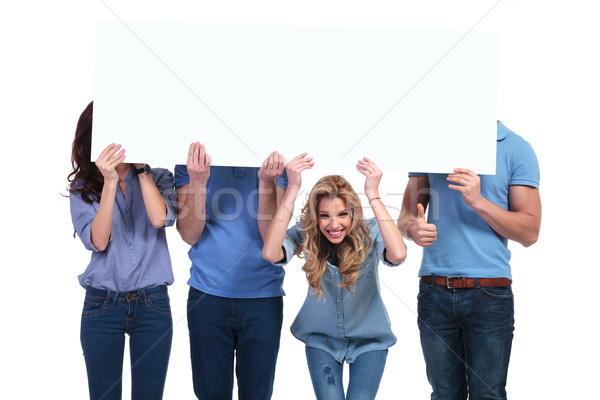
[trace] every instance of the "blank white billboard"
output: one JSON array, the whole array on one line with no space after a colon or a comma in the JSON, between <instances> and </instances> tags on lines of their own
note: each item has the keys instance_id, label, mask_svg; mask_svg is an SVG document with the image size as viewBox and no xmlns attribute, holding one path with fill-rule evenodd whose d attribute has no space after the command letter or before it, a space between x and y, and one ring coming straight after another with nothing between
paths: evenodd
<instances>
[{"instance_id":1,"label":"blank white billboard","mask_svg":"<svg viewBox=\"0 0 600 400\"><path fill-rule=\"evenodd\" d=\"M367 155L387 171L451 172L454 167L467 167L480 174L495 174L498 35L488 32L427 31L381 29L237 25L106 21L98 23L97 32L93 140L92 159L110 142L121 143L127 150L127 161L167 167L186 163L189 144L194 141L203 142L215 165L259 166L272 150L277 150L288 159L307 150L319 167L330 169L353 169L357 159Z\"/></svg>"}]
</instances>

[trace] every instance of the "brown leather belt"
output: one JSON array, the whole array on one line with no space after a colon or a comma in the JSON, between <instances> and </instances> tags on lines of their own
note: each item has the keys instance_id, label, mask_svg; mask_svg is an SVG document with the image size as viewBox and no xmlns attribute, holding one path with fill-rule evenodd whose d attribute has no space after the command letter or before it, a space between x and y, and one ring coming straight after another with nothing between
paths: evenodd
<instances>
[{"instance_id":1,"label":"brown leather belt","mask_svg":"<svg viewBox=\"0 0 600 400\"><path fill-rule=\"evenodd\" d=\"M435 280L434 284L444 286L451 289L476 288L474 278L456 277L449 277L435 276ZM481 287L505 287L511 285L511 280L507 278L476 278L480 288ZM431 275L427 276L422 276L420 279L430 284L431 280Z\"/></svg>"}]
</instances>

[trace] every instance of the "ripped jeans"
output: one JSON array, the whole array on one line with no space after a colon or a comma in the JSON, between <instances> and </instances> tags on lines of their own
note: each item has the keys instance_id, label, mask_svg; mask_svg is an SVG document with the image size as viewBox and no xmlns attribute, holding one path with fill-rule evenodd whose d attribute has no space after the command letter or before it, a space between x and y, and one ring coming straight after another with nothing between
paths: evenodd
<instances>
[{"instance_id":1,"label":"ripped jeans","mask_svg":"<svg viewBox=\"0 0 600 400\"><path fill-rule=\"evenodd\" d=\"M349 381L347 395L344 395L343 380L343 365L327 352L306 345L306 354L308 366L317 400L374 400L378 390L385 366L388 350L369 351L358 356L355 361L349 364Z\"/></svg>"}]
</instances>

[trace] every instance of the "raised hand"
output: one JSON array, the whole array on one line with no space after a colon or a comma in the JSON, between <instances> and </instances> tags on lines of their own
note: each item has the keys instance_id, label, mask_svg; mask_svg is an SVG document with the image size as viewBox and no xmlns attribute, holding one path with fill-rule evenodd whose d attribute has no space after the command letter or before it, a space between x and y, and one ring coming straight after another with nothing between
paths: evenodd
<instances>
[{"instance_id":1,"label":"raised hand","mask_svg":"<svg viewBox=\"0 0 600 400\"><path fill-rule=\"evenodd\" d=\"M125 160L125 149L121 149L121 144L113 144L107 146L101 153L96 160L95 163L104 178L105 182L110 183L118 183L119 177L115 168Z\"/></svg>"},{"instance_id":2,"label":"raised hand","mask_svg":"<svg viewBox=\"0 0 600 400\"><path fill-rule=\"evenodd\" d=\"M284 161L283 156L278 153L279 152L274 151L266 159L261 167L258 172L258 176L260 180L267 181L272 181L282 174L284 169Z\"/></svg>"},{"instance_id":3,"label":"raised hand","mask_svg":"<svg viewBox=\"0 0 600 400\"><path fill-rule=\"evenodd\" d=\"M366 176L364 189L367 197L369 201L375 198L379 197L379 186L383 173L375 163L371 160L366 157L358 161L356 166L357 170L361 173Z\"/></svg>"},{"instance_id":4,"label":"raised hand","mask_svg":"<svg viewBox=\"0 0 600 400\"><path fill-rule=\"evenodd\" d=\"M288 179L288 190L292 188L299 189L301 186L301 175L302 171L312 168L314 164L312 157L307 157L307 153L303 153L290 160L285 166L286 171Z\"/></svg>"},{"instance_id":5,"label":"raised hand","mask_svg":"<svg viewBox=\"0 0 600 400\"><path fill-rule=\"evenodd\" d=\"M188 174L191 182L197 182L206 185L210 175L210 158L205 151L204 145L198 142L195 142L190 145L188 157L187 168Z\"/></svg>"},{"instance_id":6,"label":"raised hand","mask_svg":"<svg viewBox=\"0 0 600 400\"><path fill-rule=\"evenodd\" d=\"M450 182L455 183L455 185L451 184L447 186L451 189L462 193L464 201L469 207L474 208L477 202L481 200L482 198L480 190L480 177L472 171L468 169L458 168L454 168L454 174L450 174L446 179Z\"/></svg>"},{"instance_id":7,"label":"raised hand","mask_svg":"<svg viewBox=\"0 0 600 400\"><path fill-rule=\"evenodd\" d=\"M409 236L414 242L420 246L425 247L431 246L437 238L437 227L433 224L427 223L424 212L424 208L422 204L418 203L417 206L417 211L418 213L414 223L409 226L408 230Z\"/></svg>"}]
</instances>

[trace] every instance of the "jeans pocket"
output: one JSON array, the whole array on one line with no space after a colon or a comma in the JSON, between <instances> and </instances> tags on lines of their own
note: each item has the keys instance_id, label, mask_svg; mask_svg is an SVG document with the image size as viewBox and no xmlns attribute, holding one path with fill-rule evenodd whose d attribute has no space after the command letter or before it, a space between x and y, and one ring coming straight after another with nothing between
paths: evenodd
<instances>
[{"instance_id":1,"label":"jeans pocket","mask_svg":"<svg viewBox=\"0 0 600 400\"><path fill-rule=\"evenodd\" d=\"M170 300L168 294L164 293L165 294L160 294L153 296L147 297L147 301L150 308L156 311L163 312L171 312L170 304Z\"/></svg>"},{"instance_id":2,"label":"jeans pocket","mask_svg":"<svg viewBox=\"0 0 600 400\"><path fill-rule=\"evenodd\" d=\"M500 299L514 299L511 286L507 286L505 287L485 287L481 288L482 292L486 295L493 298Z\"/></svg>"},{"instance_id":3,"label":"jeans pocket","mask_svg":"<svg viewBox=\"0 0 600 400\"><path fill-rule=\"evenodd\" d=\"M423 283L419 283L419 291L417 297L418 298L420 298L427 294L429 290L429 286L427 284Z\"/></svg>"},{"instance_id":4,"label":"jeans pocket","mask_svg":"<svg viewBox=\"0 0 600 400\"><path fill-rule=\"evenodd\" d=\"M198 290L190 286L190 288L188 294L188 298L187 302L189 306L193 305L205 298L208 294Z\"/></svg>"},{"instance_id":5,"label":"jeans pocket","mask_svg":"<svg viewBox=\"0 0 600 400\"><path fill-rule=\"evenodd\" d=\"M98 302L93 299L86 299L84 302L82 313L83 318L84 317L88 317L96 315L103 311L106 305L102 302Z\"/></svg>"}]
</instances>

